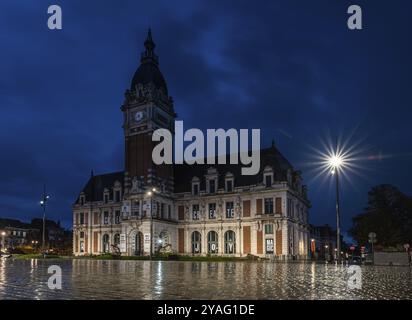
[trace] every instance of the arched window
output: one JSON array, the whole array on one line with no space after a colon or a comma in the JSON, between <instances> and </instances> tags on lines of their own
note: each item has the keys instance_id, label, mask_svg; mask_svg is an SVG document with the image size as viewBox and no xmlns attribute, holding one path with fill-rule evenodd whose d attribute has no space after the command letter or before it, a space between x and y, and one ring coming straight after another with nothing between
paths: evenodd
<instances>
[{"instance_id":1,"label":"arched window","mask_svg":"<svg viewBox=\"0 0 412 320\"><path fill-rule=\"evenodd\" d=\"M218 236L217 232L213 231L210 231L208 234L208 253L214 254L218 253Z\"/></svg>"},{"instance_id":2,"label":"arched window","mask_svg":"<svg viewBox=\"0 0 412 320\"><path fill-rule=\"evenodd\" d=\"M196 231L195 230L192 234L192 252L193 254L197 254L201 253L201 236L200 232Z\"/></svg>"},{"instance_id":3,"label":"arched window","mask_svg":"<svg viewBox=\"0 0 412 320\"><path fill-rule=\"evenodd\" d=\"M118 247L119 247L120 243L120 233L119 235L118 233L114 235L114 245Z\"/></svg>"},{"instance_id":4,"label":"arched window","mask_svg":"<svg viewBox=\"0 0 412 320\"><path fill-rule=\"evenodd\" d=\"M226 232L224 236L225 242L225 253L228 254L234 254L236 251L236 243L235 232L231 230L230 230Z\"/></svg>"},{"instance_id":5,"label":"arched window","mask_svg":"<svg viewBox=\"0 0 412 320\"><path fill-rule=\"evenodd\" d=\"M102 245L103 251L104 253L108 253L110 251L109 248L109 236L108 234L104 234L102 240Z\"/></svg>"}]
</instances>

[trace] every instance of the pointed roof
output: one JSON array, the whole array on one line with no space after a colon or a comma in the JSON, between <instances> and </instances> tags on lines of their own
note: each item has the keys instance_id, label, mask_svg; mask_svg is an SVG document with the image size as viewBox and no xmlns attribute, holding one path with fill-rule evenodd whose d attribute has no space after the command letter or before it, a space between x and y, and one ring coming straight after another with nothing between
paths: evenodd
<instances>
[{"instance_id":1,"label":"pointed roof","mask_svg":"<svg viewBox=\"0 0 412 320\"><path fill-rule=\"evenodd\" d=\"M163 90L166 95L168 94L166 82L158 66L158 57L155 53L154 50L156 46L153 40L152 36L152 32L150 28L149 29L144 44L145 50L142 52L140 62L141 63L139 67L136 71L132 80L131 86L131 90L135 90L136 86L140 84L145 85L151 83L157 88Z\"/></svg>"}]
</instances>

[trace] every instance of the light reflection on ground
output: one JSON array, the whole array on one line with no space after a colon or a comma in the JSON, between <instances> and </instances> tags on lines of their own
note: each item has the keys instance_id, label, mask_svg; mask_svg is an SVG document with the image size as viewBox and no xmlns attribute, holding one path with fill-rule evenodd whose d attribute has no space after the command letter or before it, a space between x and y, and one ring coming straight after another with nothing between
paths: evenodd
<instances>
[{"instance_id":1,"label":"light reflection on ground","mask_svg":"<svg viewBox=\"0 0 412 320\"><path fill-rule=\"evenodd\" d=\"M162 261L117 261L89 260L22 260L0 259L0 299L412 299L412 269L408 267L382 267L362 266L362 289L349 290L348 281L347 266L341 266L307 263L233 262L184 262ZM48 276L47 267L54 264L62 268L62 290L50 290L47 285Z\"/></svg>"}]
</instances>

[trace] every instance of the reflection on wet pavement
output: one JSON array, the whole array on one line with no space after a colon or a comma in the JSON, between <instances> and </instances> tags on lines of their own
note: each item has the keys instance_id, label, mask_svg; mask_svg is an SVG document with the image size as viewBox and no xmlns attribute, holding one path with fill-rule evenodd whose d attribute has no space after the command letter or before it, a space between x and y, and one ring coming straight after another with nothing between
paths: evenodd
<instances>
[{"instance_id":1,"label":"reflection on wet pavement","mask_svg":"<svg viewBox=\"0 0 412 320\"><path fill-rule=\"evenodd\" d=\"M22 260L0 259L0 299L412 299L412 269L408 267L384 267L362 266L362 289L349 289L347 266L341 266L307 263L233 262L183 262L161 261L57 260ZM52 290L47 287L48 276L47 270L50 265L59 265L62 270L62 290Z\"/></svg>"}]
</instances>

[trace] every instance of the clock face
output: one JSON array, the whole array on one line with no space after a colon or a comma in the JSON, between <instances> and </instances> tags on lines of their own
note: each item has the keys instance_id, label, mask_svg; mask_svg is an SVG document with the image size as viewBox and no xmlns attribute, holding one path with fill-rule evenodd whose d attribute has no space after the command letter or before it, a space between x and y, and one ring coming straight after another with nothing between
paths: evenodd
<instances>
[{"instance_id":1,"label":"clock face","mask_svg":"<svg viewBox=\"0 0 412 320\"><path fill-rule=\"evenodd\" d=\"M135 113L134 116L134 120L137 122L139 122L143 120L144 119L144 115L143 111L139 111Z\"/></svg>"}]
</instances>

